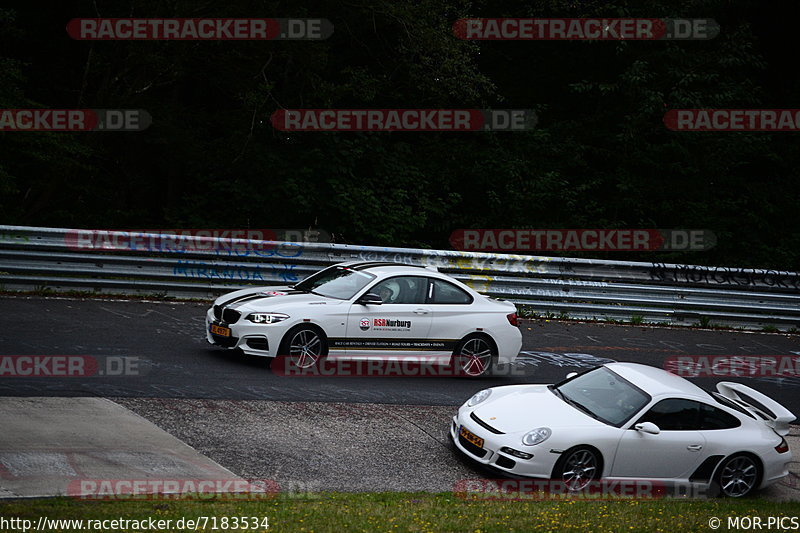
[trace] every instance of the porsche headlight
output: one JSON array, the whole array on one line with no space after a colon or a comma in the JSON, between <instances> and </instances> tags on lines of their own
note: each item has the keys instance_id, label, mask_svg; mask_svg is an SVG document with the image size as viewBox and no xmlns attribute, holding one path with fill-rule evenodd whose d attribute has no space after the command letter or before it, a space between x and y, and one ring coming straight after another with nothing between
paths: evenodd
<instances>
[{"instance_id":1,"label":"porsche headlight","mask_svg":"<svg viewBox=\"0 0 800 533\"><path fill-rule=\"evenodd\" d=\"M468 400L467 405L469 407L473 407L478 404L486 400L491 394L491 389L485 389L480 391L474 395Z\"/></svg>"},{"instance_id":2,"label":"porsche headlight","mask_svg":"<svg viewBox=\"0 0 800 533\"><path fill-rule=\"evenodd\" d=\"M278 313L252 313L247 316L247 320L259 324L271 324L285 320L289 318L289 315Z\"/></svg>"},{"instance_id":3,"label":"porsche headlight","mask_svg":"<svg viewBox=\"0 0 800 533\"><path fill-rule=\"evenodd\" d=\"M551 436L552 432L550 428L545 427L541 427L533 430L525 434L522 438L522 442L524 445L531 446L538 444L545 441Z\"/></svg>"}]
</instances>

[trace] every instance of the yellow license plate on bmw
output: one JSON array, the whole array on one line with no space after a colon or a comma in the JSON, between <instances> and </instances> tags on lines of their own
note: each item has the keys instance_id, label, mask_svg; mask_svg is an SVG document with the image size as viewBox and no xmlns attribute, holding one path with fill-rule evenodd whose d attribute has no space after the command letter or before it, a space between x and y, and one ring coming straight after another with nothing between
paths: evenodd
<instances>
[{"instance_id":1,"label":"yellow license plate on bmw","mask_svg":"<svg viewBox=\"0 0 800 533\"><path fill-rule=\"evenodd\" d=\"M482 449L484 444L484 439L474 434L465 428L466 427L461 426L459 433L459 435L472 444Z\"/></svg>"},{"instance_id":2,"label":"yellow license plate on bmw","mask_svg":"<svg viewBox=\"0 0 800 533\"><path fill-rule=\"evenodd\" d=\"M225 337L231 337L231 332L230 328L216 325L217 324L211 324L210 329L211 333L214 334Z\"/></svg>"}]
</instances>

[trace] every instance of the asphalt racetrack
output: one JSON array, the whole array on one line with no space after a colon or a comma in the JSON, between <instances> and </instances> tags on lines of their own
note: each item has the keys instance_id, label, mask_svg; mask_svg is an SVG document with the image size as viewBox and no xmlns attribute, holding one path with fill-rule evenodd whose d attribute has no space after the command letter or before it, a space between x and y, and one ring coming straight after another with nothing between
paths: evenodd
<instances>
[{"instance_id":1,"label":"asphalt racetrack","mask_svg":"<svg viewBox=\"0 0 800 533\"><path fill-rule=\"evenodd\" d=\"M207 304L193 303L58 299L7 297L0 299L0 355L85 355L97 360L132 361L137 365L133 372L109 368L108 375L0 379L0 396L77 396L216 399L435 405L458 405L480 388L511 383L549 383L563 379L566 374L610 361L632 361L663 367L674 357L715 356L712 361L763 356L793 358L800 355L800 337L794 335L544 321L521 321L524 348L514 367L499 377L478 379L438 377L289 377L273 374L264 359L248 357L208 345L204 338L204 314ZM746 369L731 377L718 364L719 375L693 379L706 389L723 380L742 380L778 400L795 413L800 413L800 376L748 376Z\"/></svg>"}]
</instances>

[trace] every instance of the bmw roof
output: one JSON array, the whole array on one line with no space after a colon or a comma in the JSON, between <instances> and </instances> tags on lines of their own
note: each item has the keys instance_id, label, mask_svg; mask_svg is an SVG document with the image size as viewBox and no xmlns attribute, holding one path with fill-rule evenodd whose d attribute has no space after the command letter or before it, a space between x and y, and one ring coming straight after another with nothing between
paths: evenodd
<instances>
[{"instance_id":1,"label":"bmw roof","mask_svg":"<svg viewBox=\"0 0 800 533\"><path fill-rule=\"evenodd\" d=\"M369 262L365 261L351 261L339 263L334 266L340 266L349 268L355 270L390 269L400 268L405 269L420 269L438 272L438 269L434 266L427 266L406 264L402 263L373 261Z\"/></svg>"}]
</instances>

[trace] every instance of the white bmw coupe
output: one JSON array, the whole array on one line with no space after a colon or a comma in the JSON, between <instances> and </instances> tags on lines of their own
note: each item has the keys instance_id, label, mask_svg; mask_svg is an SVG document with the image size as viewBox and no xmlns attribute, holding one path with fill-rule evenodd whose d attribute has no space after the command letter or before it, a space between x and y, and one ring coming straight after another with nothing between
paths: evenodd
<instances>
[{"instance_id":1,"label":"white bmw coupe","mask_svg":"<svg viewBox=\"0 0 800 533\"><path fill-rule=\"evenodd\" d=\"M473 460L506 474L553 480L573 491L578 491L598 480L618 481L647 480L684 484L732 497L740 497L786 477L792 457L785 437L795 416L774 400L745 385L727 382L716 384L717 392L708 392L680 377L657 368L633 363L610 363L573 376L556 385L510 385L481 390L460 407L451 424L450 435L457 449Z\"/></svg>"},{"instance_id":2,"label":"white bmw coupe","mask_svg":"<svg viewBox=\"0 0 800 533\"><path fill-rule=\"evenodd\" d=\"M333 359L401 358L406 362L440 363L457 369L458 375L476 377L488 374L496 363L512 363L520 351L522 340L517 322L516 307L511 303L481 295L462 283L433 269L392 263L368 262L349 262L335 265L320 271L293 286L248 288L225 295L217 299L206 314L206 335L209 343L228 348L239 348L247 354L266 357L287 356L297 368L311 368L327 357Z\"/></svg>"}]
</instances>

